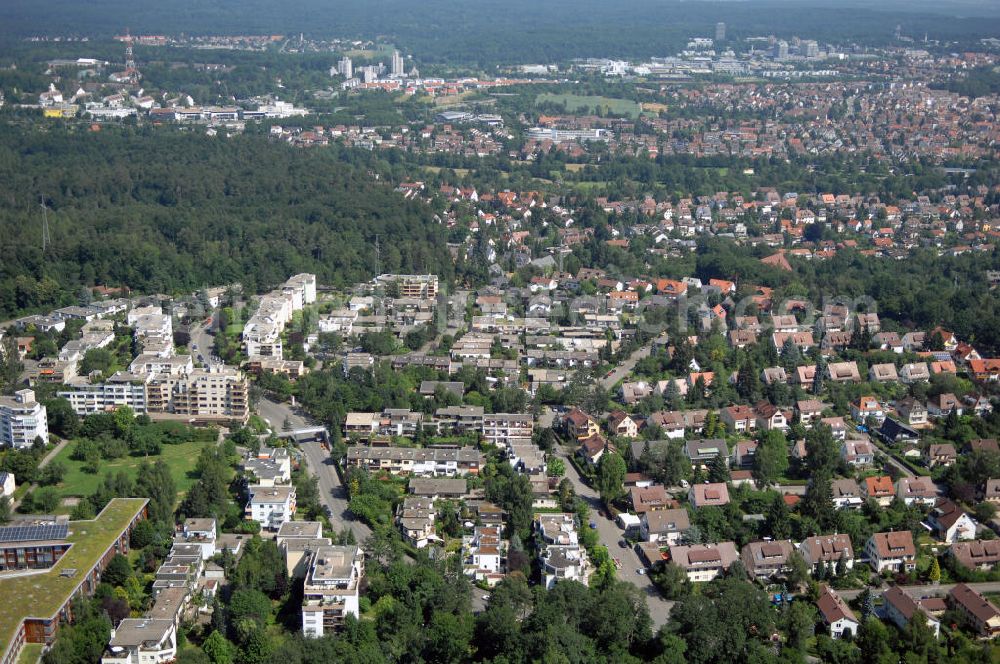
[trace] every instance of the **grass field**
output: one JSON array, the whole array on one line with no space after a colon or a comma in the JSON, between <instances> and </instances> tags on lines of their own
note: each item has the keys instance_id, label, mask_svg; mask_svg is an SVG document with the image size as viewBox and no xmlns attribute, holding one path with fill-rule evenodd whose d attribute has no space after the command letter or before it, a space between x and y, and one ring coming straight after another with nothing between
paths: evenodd
<instances>
[{"instance_id":1,"label":"grass field","mask_svg":"<svg viewBox=\"0 0 1000 664\"><path fill-rule=\"evenodd\" d=\"M70 458L74 447L72 443L64 448L55 459L63 463L68 469L62 483L55 485L61 498L89 496L95 492L106 474L124 470L134 478L138 468L146 458L129 456L109 461L102 461L100 473L94 474L87 473L82 469L83 463ZM147 458L151 464L160 459L166 462L169 467L179 493L184 494L196 481L193 471L202 449L207 443L201 442L188 442L174 445L163 445L161 455ZM68 514L72 508L61 505L59 512Z\"/></svg>"},{"instance_id":2,"label":"grass field","mask_svg":"<svg viewBox=\"0 0 1000 664\"><path fill-rule=\"evenodd\" d=\"M599 106L616 115L621 115L636 118L640 115L641 107L639 103L629 100L610 98L602 96L586 96L567 94L542 93L536 97L535 104L545 103L564 104L568 112L579 112L594 113Z\"/></svg>"}]
</instances>

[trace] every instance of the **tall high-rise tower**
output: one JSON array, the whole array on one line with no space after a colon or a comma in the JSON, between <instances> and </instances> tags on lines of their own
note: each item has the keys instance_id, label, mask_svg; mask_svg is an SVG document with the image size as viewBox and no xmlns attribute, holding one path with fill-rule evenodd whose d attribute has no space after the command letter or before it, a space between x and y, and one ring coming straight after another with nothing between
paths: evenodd
<instances>
[{"instance_id":1,"label":"tall high-rise tower","mask_svg":"<svg viewBox=\"0 0 1000 664\"><path fill-rule=\"evenodd\" d=\"M404 61L402 56L398 50L395 50L392 55L390 76L395 77L401 77L405 74L404 65Z\"/></svg>"},{"instance_id":2,"label":"tall high-rise tower","mask_svg":"<svg viewBox=\"0 0 1000 664\"><path fill-rule=\"evenodd\" d=\"M715 42L724 42L726 38L726 22L717 22L715 28Z\"/></svg>"}]
</instances>

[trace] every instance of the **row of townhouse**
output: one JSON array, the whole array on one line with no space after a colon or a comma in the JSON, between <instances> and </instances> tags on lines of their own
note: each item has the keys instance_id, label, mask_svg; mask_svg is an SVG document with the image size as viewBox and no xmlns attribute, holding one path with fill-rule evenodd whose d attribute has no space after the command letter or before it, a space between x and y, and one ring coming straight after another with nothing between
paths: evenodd
<instances>
[{"instance_id":1,"label":"row of townhouse","mask_svg":"<svg viewBox=\"0 0 1000 664\"><path fill-rule=\"evenodd\" d=\"M344 464L349 468L355 467L365 469L371 472L388 472L394 475L429 476L453 476L465 474L478 474L485 463L485 456L477 449L470 447L403 448L399 447L351 446L347 451Z\"/></svg>"},{"instance_id":2,"label":"row of townhouse","mask_svg":"<svg viewBox=\"0 0 1000 664\"><path fill-rule=\"evenodd\" d=\"M380 413L352 412L347 414L344 421L344 435L355 440L368 440L375 436L402 436L413 437L423 428L433 429L437 433L454 433L477 432L490 444L500 447L506 447L516 442L531 439L534 429L534 417L528 413L498 413L486 414L482 406L452 406L440 408L436 411L432 420L425 422L423 413L402 409L387 409Z\"/></svg>"}]
</instances>

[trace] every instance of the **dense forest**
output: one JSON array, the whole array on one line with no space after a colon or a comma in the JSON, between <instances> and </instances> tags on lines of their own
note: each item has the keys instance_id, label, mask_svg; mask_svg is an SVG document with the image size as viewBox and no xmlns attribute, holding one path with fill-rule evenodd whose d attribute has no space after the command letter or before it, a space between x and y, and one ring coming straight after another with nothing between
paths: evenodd
<instances>
[{"instance_id":1,"label":"dense forest","mask_svg":"<svg viewBox=\"0 0 1000 664\"><path fill-rule=\"evenodd\" d=\"M709 35L718 19L728 22L730 39L773 34L787 38L797 35L833 42L885 43L898 23L906 34L969 42L998 33L998 20L979 17L990 14L990 9L978 3L965 17L951 17L946 21L931 13L916 13L900 4L846 8L835 2L693 2L650 0L607 2L600 0L554 0L544 3L516 0L506 2L429 0L417 3L400 0L304 0L286 3L222 0L210 3L107 0L83 3L73 0L6 0L0 7L0 38L16 39L28 35L80 34L106 36L119 33L127 23L135 32L158 34L297 34L370 38L381 35L415 54L421 62L489 65L542 61L561 61L574 57L643 57L673 53L693 35ZM936 3L934 10L949 12L947 3Z\"/></svg>"},{"instance_id":2,"label":"dense forest","mask_svg":"<svg viewBox=\"0 0 1000 664\"><path fill-rule=\"evenodd\" d=\"M0 270L0 316L75 303L81 287L104 284L148 292L188 291L209 285L242 282L252 291L261 290L304 270L316 273L324 284L344 285L370 278L375 270L374 238L380 237L382 271L435 271L449 279L450 267L443 231L424 204L405 201L375 177L373 155L336 149L301 151L254 136L217 138L166 129L107 128L96 132L57 128L45 131L7 125L0 128L0 244L4 249ZM42 252L43 214L47 215L53 242Z\"/></svg>"}]
</instances>

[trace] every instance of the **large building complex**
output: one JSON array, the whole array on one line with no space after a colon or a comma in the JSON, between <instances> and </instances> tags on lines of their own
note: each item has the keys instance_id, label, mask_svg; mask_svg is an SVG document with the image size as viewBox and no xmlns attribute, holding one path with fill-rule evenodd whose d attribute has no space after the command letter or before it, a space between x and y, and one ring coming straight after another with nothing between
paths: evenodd
<instances>
[{"instance_id":1,"label":"large building complex","mask_svg":"<svg viewBox=\"0 0 1000 664\"><path fill-rule=\"evenodd\" d=\"M72 621L71 601L78 596L92 594L100 581L101 574L114 555L128 553L130 533L136 524L145 518L147 499L112 499L96 518L90 521L72 522L65 540L70 548L44 573L0 578L0 625L0 639L7 644L0 659L0 664L15 664L26 643L51 644L54 640L60 624L65 621Z\"/></svg>"}]
</instances>

